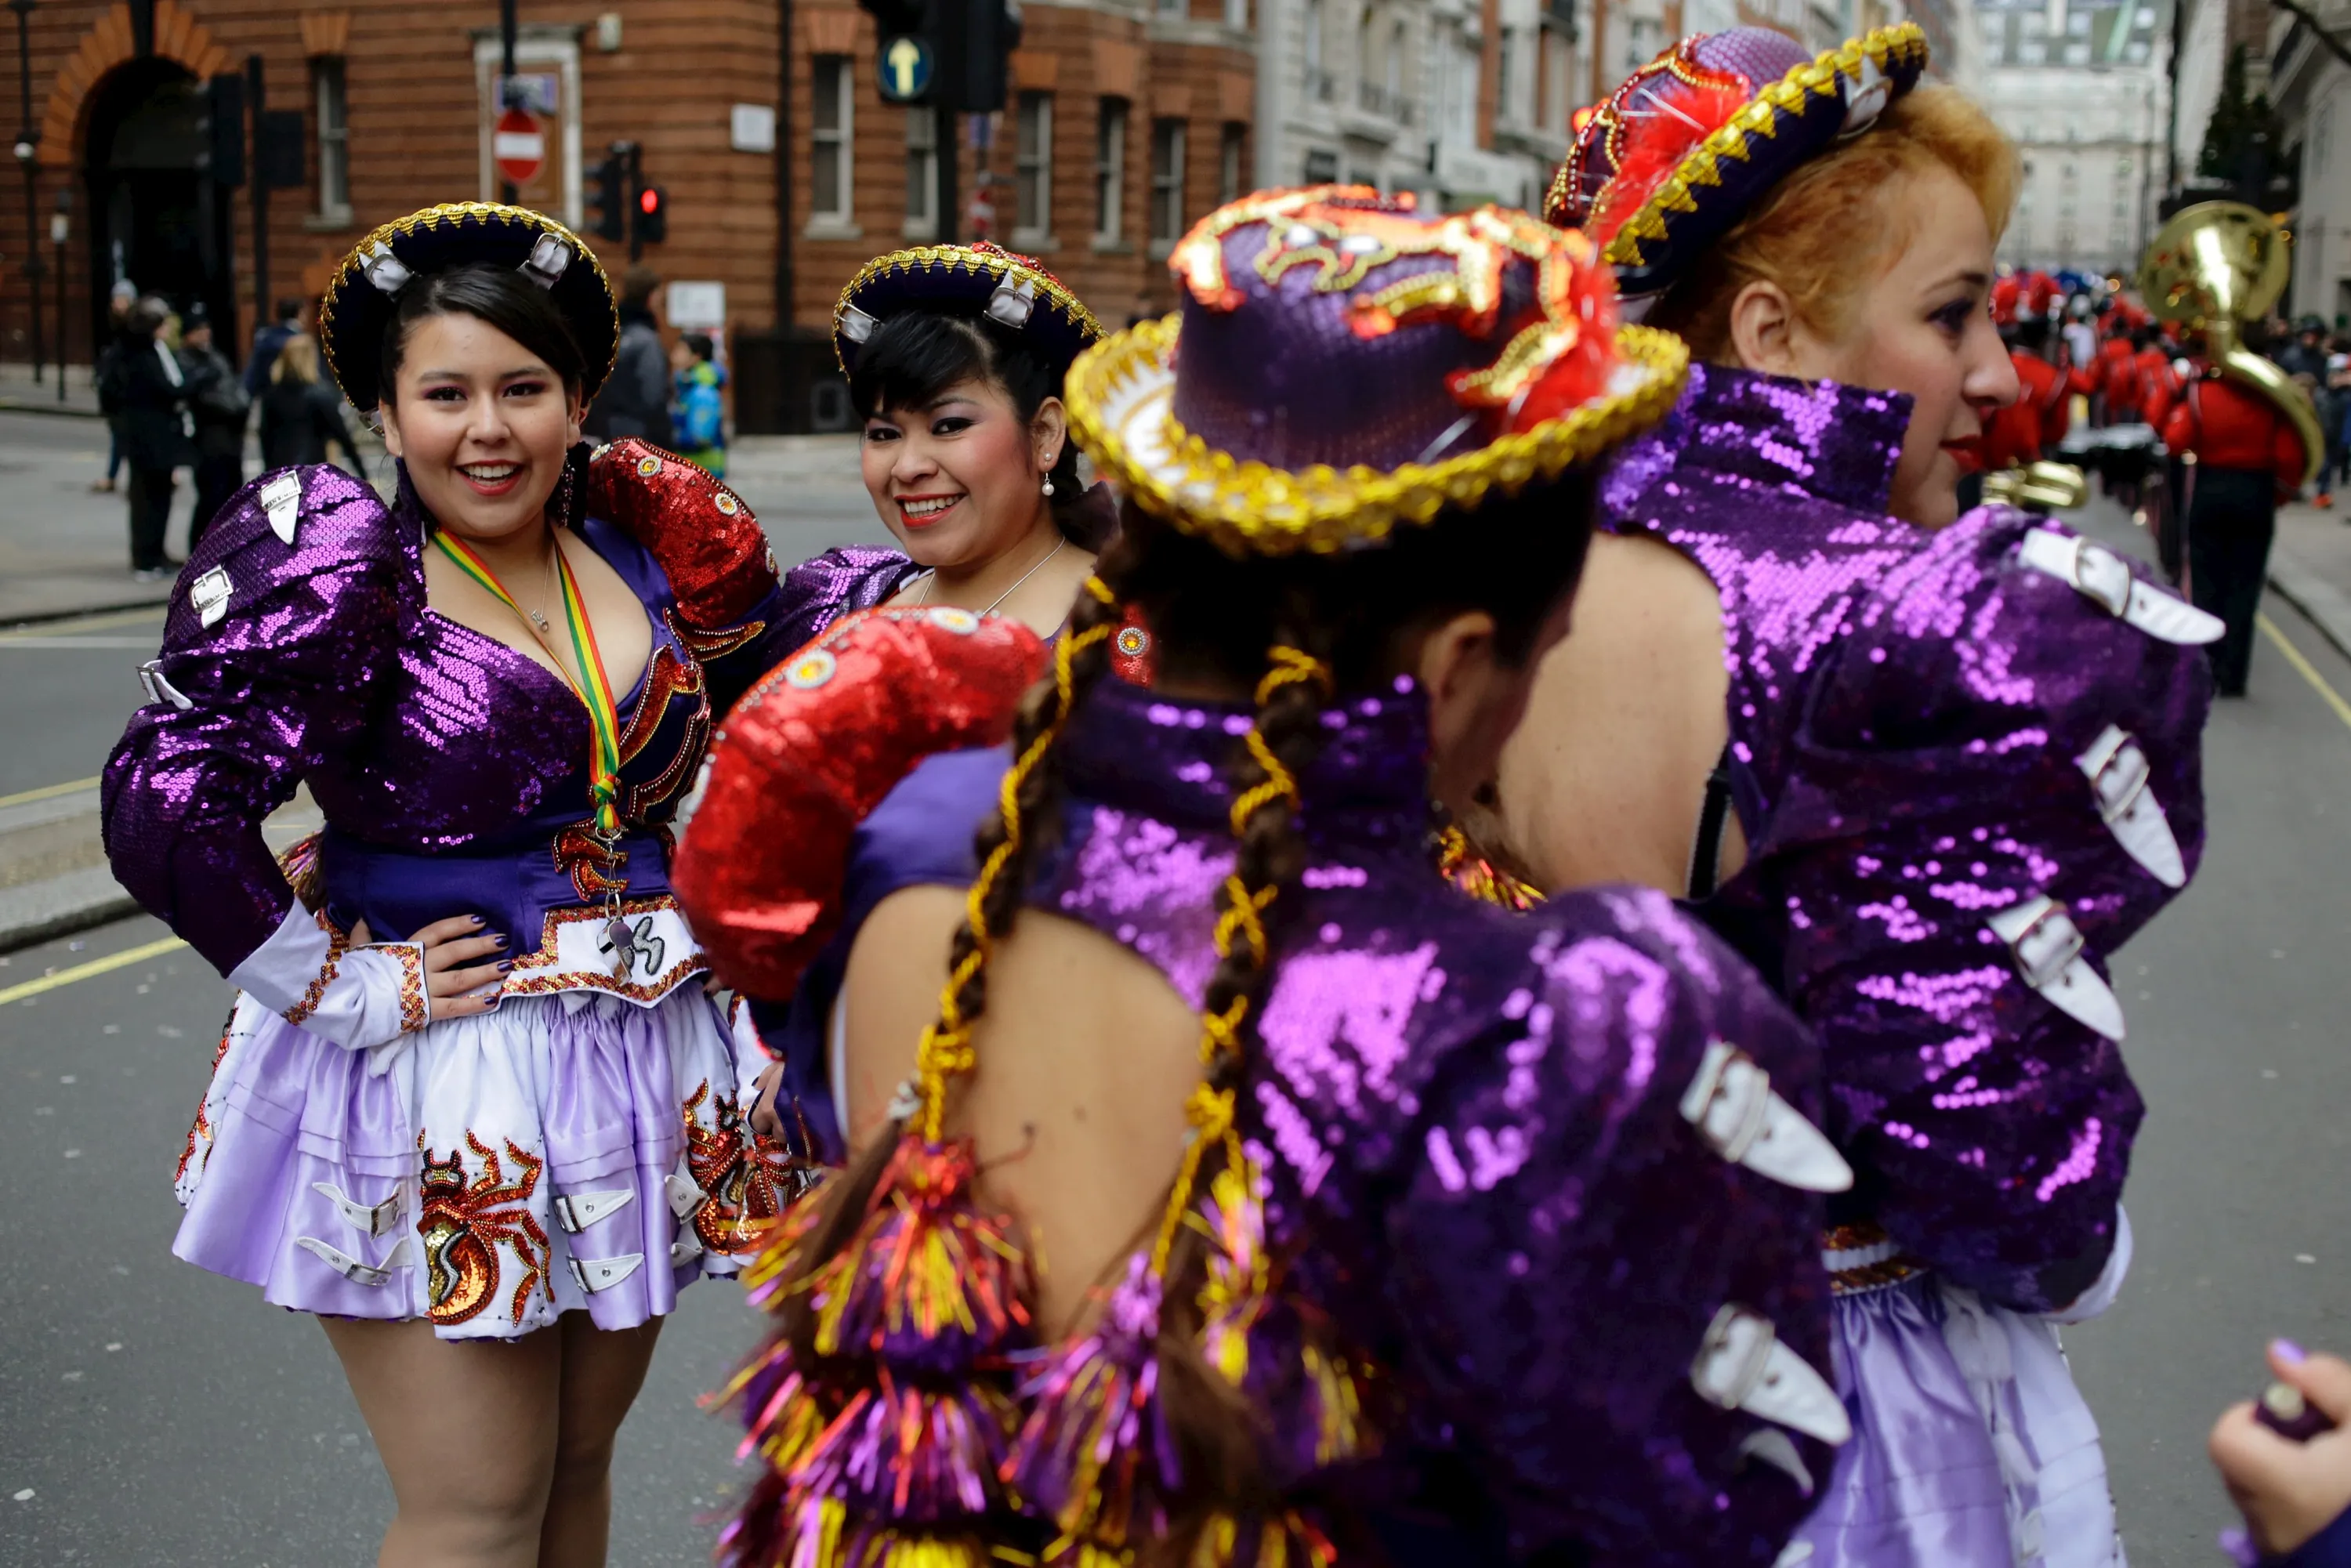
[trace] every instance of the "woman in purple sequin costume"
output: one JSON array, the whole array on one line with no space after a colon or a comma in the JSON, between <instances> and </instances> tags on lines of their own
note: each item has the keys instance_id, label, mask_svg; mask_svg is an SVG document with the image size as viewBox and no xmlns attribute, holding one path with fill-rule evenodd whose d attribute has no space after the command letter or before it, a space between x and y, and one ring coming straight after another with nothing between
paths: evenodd
<instances>
[{"instance_id":1,"label":"woman in purple sequin costume","mask_svg":"<svg viewBox=\"0 0 2351 1568\"><path fill-rule=\"evenodd\" d=\"M702 471L639 443L577 447L580 413L612 363L613 304L596 258L559 225L519 209L469 204L428 209L372 234L341 268L320 309L321 336L345 393L381 417L401 474L392 503L333 467L283 468L246 487L207 533L176 589L147 692L104 776L106 847L121 883L242 988L180 1168L178 1256L320 1318L377 1441L400 1505L381 1560L399 1564L603 1561L612 1440L681 1287L737 1270L780 1194L743 1125L737 1047L668 884L669 821L698 767L712 716L774 661L778 581L749 510ZM323 811L325 830L280 865L262 824L300 786Z\"/></svg>"},{"instance_id":2,"label":"woman in purple sequin costume","mask_svg":"<svg viewBox=\"0 0 2351 1568\"><path fill-rule=\"evenodd\" d=\"M1857 1172L1823 1245L1837 1289L1837 1370L1856 1431L1785 1562L1830 1568L2086 1567L2122 1560L2095 1426L2061 1357L2055 1326L2104 1310L2131 1253L2119 1197L2143 1108L2118 1051L2125 1027L2106 961L2188 880L2202 848L2199 744L2210 689L2197 646L2218 628L2118 555L2042 519L1996 507L1959 516L1953 489L1967 448L2016 384L1985 308L1995 239L2016 190L2013 150L1954 89L1913 87L1926 63L1924 37L1906 24L1813 58L1781 36L1746 28L1686 41L1630 80L1597 113L1553 188L1553 221L1590 223L1644 319L1687 334L1698 364L1668 420L1622 453L1604 485L1604 522L1572 636L1546 664L1530 718L1499 776L1503 835L1545 887L1628 876L1681 894L1744 950L1820 1035L1831 1086L1829 1130Z\"/></svg>"},{"instance_id":3,"label":"woman in purple sequin costume","mask_svg":"<svg viewBox=\"0 0 2351 1568\"><path fill-rule=\"evenodd\" d=\"M1770 1564L1846 1424L1824 1377L1825 1285L1807 1228L1849 1173L1807 1119L1816 1051L1748 968L1658 893L1600 889L1517 915L1453 890L1433 864L1431 799L1459 808L1493 768L1585 553L1589 461L1670 403L1685 361L1673 339L1615 326L1609 278L1582 238L1494 208L1435 219L1356 186L1251 196L1209 215L1175 252L1181 314L1110 339L1072 370L1068 394L1078 438L1129 499L1123 527L1001 748L945 751L918 763L857 827L865 779L841 781L833 884L779 887L695 917L748 945L846 904L847 975L820 1006L843 1037L835 1084L852 1160L747 1276L778 1332L737 1384L766 1473L727 1542L737 1563L1380 1563ZM901 641L974 635L888 609L840 625L797 682L767 684L731 720L680 874L757 828L721 805L814 747L884 767L933 720L920 695L880 712L855 686ZM1158 638L1158 685L1104 679L1110 635L1134 605Z\"/></svg>"}]
</instances>

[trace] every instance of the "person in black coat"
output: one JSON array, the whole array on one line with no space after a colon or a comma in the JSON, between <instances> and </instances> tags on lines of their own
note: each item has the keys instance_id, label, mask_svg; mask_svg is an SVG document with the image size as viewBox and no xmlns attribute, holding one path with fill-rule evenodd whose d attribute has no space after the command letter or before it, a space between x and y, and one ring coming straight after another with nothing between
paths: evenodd
<instances>
[{"instance_id":1,"label":"person in black coat","mask_svg":"<svg viewBox=\"0 0 2351 1568\"><path fill-rule=\"evenodd\" d=\"M329 462L329 445L340 446L353 474L364 476L363 463L345 418L341 396L321 378L317 339L298 333L282 342L260 399L260 435L265 470Z\"/></svg>"},{"instance_id":2,"label":"person in black coat","mask_svg":"<svg viewBox=\"0 0 2351 1568\"><path fill-rule=\"evenodd\" d=\"M638 264L624 273L618 313L621 329L613 367L583 421L583 433L593 440L607 441L633 436L664 448L674 445L670 414L671 371L654 306L663 280L651 268Z\"/></svg>"},{"instance_id":3,"label":"person in black coat","mask_svg":"<svg viewBox=\"0 0 2351 1568\"><path fill-rule=\"evenodd\" d=\"M109 367L110 384L102 394L119 410L124 458L131 474L128 498L131 562L134 576L143 581L158 580L179 563L165 556L163 543L174 487L173 470L194 460L185 373L162 334L171 312L165 301L152 296L141 299L126 319L118 350Z\"/></svg>"},{"instance_id":4,"label":"person in black coat","mask_svg":"<svg viewBox=\"0 0 2351 1568\"><path fill-rule=\"evenodd\" d=\"M251 403L241 379L214 343L212 326L201 305L192 308L183 322L181 360L195 433L195 499L188 528L191 552L211 521L244 483L243 452Z\"/></svg>"}]
</instances>

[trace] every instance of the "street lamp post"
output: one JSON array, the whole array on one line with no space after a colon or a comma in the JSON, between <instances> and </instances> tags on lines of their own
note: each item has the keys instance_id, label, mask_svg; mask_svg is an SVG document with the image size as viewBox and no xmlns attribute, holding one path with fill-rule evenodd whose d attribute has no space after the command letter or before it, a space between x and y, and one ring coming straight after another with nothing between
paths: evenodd
<instances>
[{"instance_id":1,"label":"street lamp post","mask_svg":"<svg viewBox=\"0 0 2351 1568\"><path fill-rule=\"evenodd\" d=\"M20 70L20 130L14 149L24 176L26 262L24 271L30 287L36 383L43 380L46 355L39 286L44 272L37 231L36 157L38 134L32 120L28 24L37 0L5 0L10 10L16 14Z\"/></svg>"},{"instance_id":2,"label":"street lamp post","mask_svg":"<svg viewBox=\"0 0 2351 1568\"><path fill-rule=\"evenodd\" d=\"M66 282L67 273L66 248L69 235L71 204L70 189L61 187L56 194L54 210L50 221L50 237L56 253L57 349L58 372L57 382L57 402L61 404L66 402ZM93 385L95 376L96 347L93 343L92 364Z\"/></svg>"}]
</instances>

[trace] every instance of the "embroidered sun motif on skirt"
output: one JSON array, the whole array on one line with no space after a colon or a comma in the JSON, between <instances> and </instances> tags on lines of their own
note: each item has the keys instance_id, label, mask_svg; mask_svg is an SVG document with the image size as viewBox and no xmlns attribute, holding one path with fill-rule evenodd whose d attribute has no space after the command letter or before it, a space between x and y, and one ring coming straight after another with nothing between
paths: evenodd
<instances>
[{"instance_id":1,"label":"embroidered sun motif on skirt","mask_svg":"<svg viewBox=\"0 0 2351 1568\"><path fill-rule=\"evenodd\" d=\"M423 1166L417 1228L424 1245L428 1275L427 1317L438 1325L454 1325L469 1321L490 1304L501 1283L500 1242L511 1246L523 1271L507 1304L514 1322L521 1323L533 1289L546 1289L549 1238L527 1207L545 1162L507 1139L505 1151L521 1173L511 1184L506 1180L499 1155L468 1131L465 1143L481 1160L480 1173L468 1186L463 1150L453 1150L445 1159L435 1157L425 1134L418 1137Z\"/></svg>"},{"instance_id":2,"label":"embroidered sun motif on skirt","mask_svg":"<svg viewBox=\"0 0 2351 1568\"><path fill-rule=\"evenodd\" d=\"M772 1220L814 1185L820 1172L765 1139L756 1138L743 1121L737 1098L721 1093L712 1100L710 1084L705 1080L682 1105L689 1174L707 1197L691 1219L696 1234L706 1249L723 1255L743 1255L758 1250ZM708 1102L716 1127L705 1127L695 1113Z\"/></svg>"}]
</instances>

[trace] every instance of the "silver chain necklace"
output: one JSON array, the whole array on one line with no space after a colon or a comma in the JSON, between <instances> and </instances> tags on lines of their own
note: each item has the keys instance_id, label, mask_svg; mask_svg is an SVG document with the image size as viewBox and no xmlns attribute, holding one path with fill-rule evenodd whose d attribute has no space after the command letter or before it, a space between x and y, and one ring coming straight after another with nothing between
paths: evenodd
<instances>
[{"instance_id":1,"label":"silver chain necklace","mask_svg":"<svg viewBox=\"0 0 2351 1568\"><path fill-rule=\"evenodd\" d=\"M979 612L983 615L991 614L1008 599L1057 555L1068 541L1064 537L1019 579ZM928 605L936 579L936 570L933 569L925 578L922 598L916 602L922 605Z\"/></svg>"}]
</instances>

